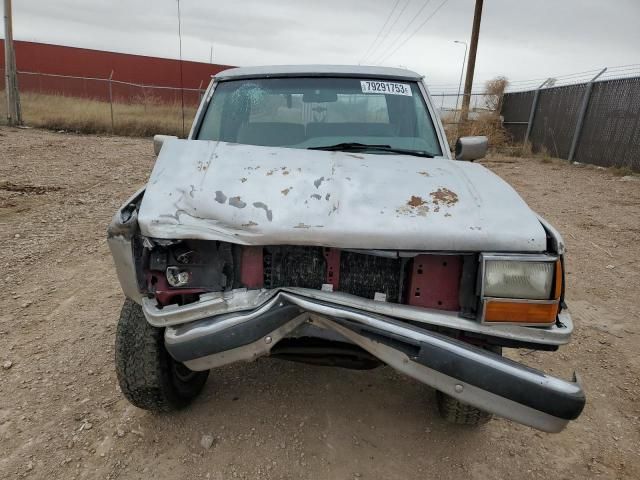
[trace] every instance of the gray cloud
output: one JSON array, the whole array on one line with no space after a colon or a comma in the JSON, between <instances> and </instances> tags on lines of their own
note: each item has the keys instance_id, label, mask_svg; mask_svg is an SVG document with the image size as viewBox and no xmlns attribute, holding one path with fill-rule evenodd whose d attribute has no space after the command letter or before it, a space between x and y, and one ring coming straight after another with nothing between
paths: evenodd
<instances>
[{"instance_id":1,"label":"gray cloud","mask_svg":"<svg viewBox=\"0 0 640 480\"><path fill-rule=\"evenodd\" d=\"M295 63L357 63L373 41L394 2L378 0L273 0L269 1L247 0L181 0L184 59L208 62L211 43L214 44L214 61L218 63L244 65ZM640 3L633 0L606 2L596 0L533 1L487 0L485 4L476 71L476 78L480 81L502 74L514 80L550 76L614 65L640 62L638 50L640 43ZM113 0L73 1L20 0L14 3L14 38L19 39L174 58L178 55L176 11L176 0ZM464 48L453 43L454 39L468 41L473 13L473 0L449 0L435 16L409 41L383 64L402 65L425 74L433 84L457 84ZM421 6L424 0L408 0L410 3L380 48L376 48L366 63L379 59ZM419 19L425 18L440 4L440 0L432 0Z\"/></svg>"}]
</instances>

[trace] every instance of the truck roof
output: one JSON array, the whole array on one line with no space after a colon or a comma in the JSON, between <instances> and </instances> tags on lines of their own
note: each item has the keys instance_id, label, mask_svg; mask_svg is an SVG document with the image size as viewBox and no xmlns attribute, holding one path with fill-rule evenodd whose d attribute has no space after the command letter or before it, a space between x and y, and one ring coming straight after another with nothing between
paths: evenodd
<instances>
[{"instance_id":1,"label":"truck roof","mask_svg":"<svg viewBox=\"0 0 640 480\"><path fill-rule=\"evenodd\" d=\"M423 76L408 69L386 67L351 65L279 65L275 66L265 66L243 67L228 69L217 73L214 77L217 81L221 81L254 78L297 77L347 77L389 79L412 81L422 80Z\"/></svg>"}]
</instances>

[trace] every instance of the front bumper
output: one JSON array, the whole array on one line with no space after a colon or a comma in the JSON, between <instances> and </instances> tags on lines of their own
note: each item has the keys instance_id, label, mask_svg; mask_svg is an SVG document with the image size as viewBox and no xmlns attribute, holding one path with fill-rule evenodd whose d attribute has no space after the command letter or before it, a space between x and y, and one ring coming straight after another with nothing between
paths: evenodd
<instances>
[{"instance_id":1,"label":"front bumper","mask_svg":"<svg viewBox=\"0 0 640 480\"><path fill-rule=\"evenodd\" d=\"M337 313L347 308L378 315L405 320L438 328L445 328L482 336L495 337L511 341L549 346L559 346L569 342L573 331L573 324L570 314L564 309L559 315L559 322L550 327L542 328L514 325L493 325L483 324L475 320L460 317L458 313L400 304L376 301L340 292L329 292L318 290L291 287L267 290L255 290L239 289L228 292L215 292L202 295L199 301L182 306L170 305L159 309L155 299L142 297L137 299L142 305L146 319L152 325L159 328L190 323L205 318L250 311L261 311L280 301L284 301L291 296L334 305Z\"/></svg>"},{"instance_id":2,"label":"front bumper","mask_svg":"<svg viewBox=\"0 0 640 480\"><path fill-rule=\"evenodd\" d=\"M393 368L463 402L512 420L548 432L560 432L569 422L579 416L585 404L585 395L576 376L569 382L551 376L474 346L387 316L329 302L292 292L281 291L256 309L211 316L180 325L167 327L165 331L165 344L171 355L194 370L203 370L242 360L251 360L269 353L279 340L310 324L317 328L328 330L357 345Z\"/></svg>"}]
</instances>

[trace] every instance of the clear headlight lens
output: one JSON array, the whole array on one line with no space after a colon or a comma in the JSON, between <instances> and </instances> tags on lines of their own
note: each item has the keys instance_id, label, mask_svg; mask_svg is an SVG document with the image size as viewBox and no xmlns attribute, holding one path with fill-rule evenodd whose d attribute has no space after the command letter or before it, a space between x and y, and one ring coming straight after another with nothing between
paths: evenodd
<instances>
[{"instance_id":1,"label":"clear headlight lens","mask_svg":"<svg viewBox=\"0 0 640 480\"><path fill-rule=\"evenodd\" d=\"M554 276L554 262L523 261L509 260L493 260L486 258L485 262L484 285L484 297L491 297L525 299L550 299Z\"/></svg>"}]
</instances>

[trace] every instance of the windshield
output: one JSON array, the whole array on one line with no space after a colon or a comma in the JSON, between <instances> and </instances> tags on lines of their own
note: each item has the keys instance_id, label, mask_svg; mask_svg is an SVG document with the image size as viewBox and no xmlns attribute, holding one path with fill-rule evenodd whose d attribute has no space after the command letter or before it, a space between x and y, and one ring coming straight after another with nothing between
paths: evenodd
<instances>
[{"instance_id":1,"label":"windshield","mask_svg":"<svg viewBox=\"0 0 640 480\"><path fill-rule=\"evenodd\" d=\"M350 78L311 77L297 78L252 79L220 82L216 87L197 135L198 139L266 146L305 148L337 147L337 151L344 148L340 144L355 144L384 146L388 150L403 150L423 152L435 156L442 155L434 126L417 83ZM389 153L378 147L369 153Z\"/></svg>"}]
</instances>

